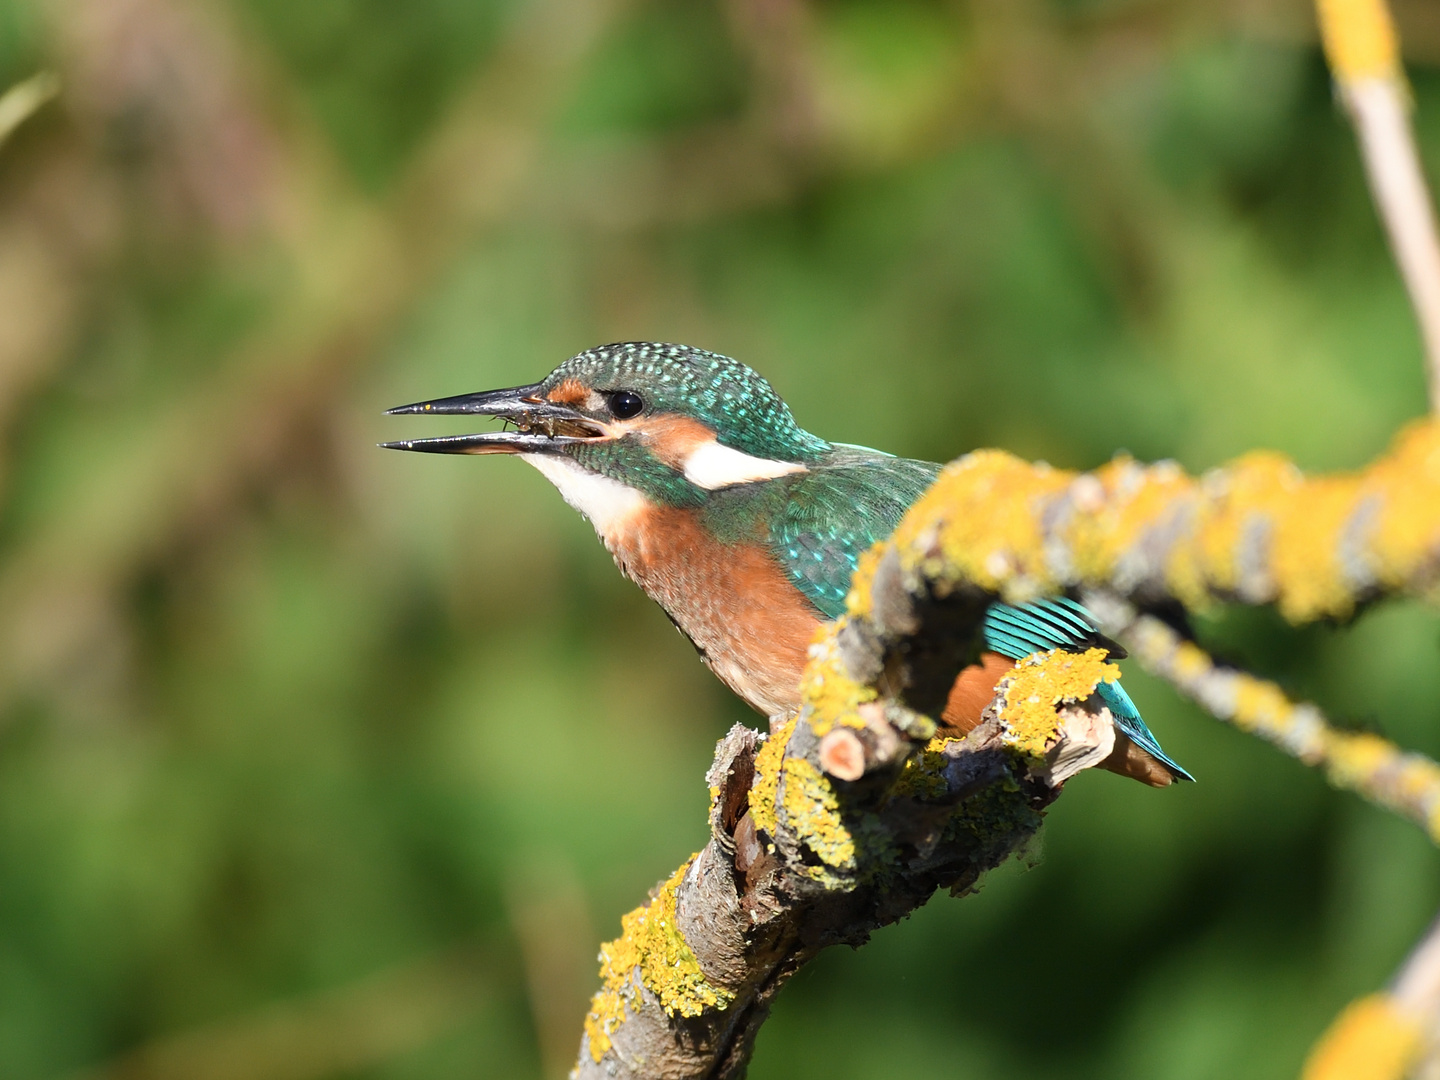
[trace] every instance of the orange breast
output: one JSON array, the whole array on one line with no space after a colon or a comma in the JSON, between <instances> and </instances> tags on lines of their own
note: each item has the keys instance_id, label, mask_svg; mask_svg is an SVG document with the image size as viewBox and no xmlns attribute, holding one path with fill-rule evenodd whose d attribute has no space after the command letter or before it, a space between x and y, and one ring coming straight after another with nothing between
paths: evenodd
<instances>
[{"instance_id":1,"label":"orange breast","mask_svg":"<svg viewBox=\"0 0 1440 1080\"><path fill-rule=\"evenodd\" d=\"M718 543L701 527L693 511L658 507L639 516L631 527L608 541L618 566L667 611L719 678L761 714L773 715L799 706L798 684L807 658L808 646L821 620L779 565L762 546Z\"/></svg>"}]
</instances>

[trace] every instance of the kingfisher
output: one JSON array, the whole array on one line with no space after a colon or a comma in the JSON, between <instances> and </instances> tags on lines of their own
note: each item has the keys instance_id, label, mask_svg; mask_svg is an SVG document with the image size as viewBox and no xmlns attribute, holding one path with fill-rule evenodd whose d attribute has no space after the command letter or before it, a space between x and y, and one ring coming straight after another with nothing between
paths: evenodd
<instances>
[{"instance_id":1,"label":"kingfisher","mask_svg":"<svg viewBox=\"0 0 1440 1080\"><path fill-rule=\"evenodd\" d=\"M437 399L388 409L387 414L477 415L505 420L504 430L382 443L385 448L432 453L517 455L538 470L591 524L621 571L656 601L720 680L762 715L774 717L799 708L801 677L817 627L840 616L860 554L892 532L905 512L937 477L940 465L821 438L801 428L780 396L756 370L723 355L678 344L627 342L592 348L569 358L538 383ZM1021 658L1039 651L1101 648L1118 658L1124 650L1100 634L1092 616L1073 599L1061 597L1014 605L995 600L985 611L982 653L955 679L942 714L943 731L955 735L976 727L999 682ZM1118 681L1098 687L1116 725L1116 748L1103 766L1156 787L1194 778L1165 754Z\"/></svg>"}]
</instances>

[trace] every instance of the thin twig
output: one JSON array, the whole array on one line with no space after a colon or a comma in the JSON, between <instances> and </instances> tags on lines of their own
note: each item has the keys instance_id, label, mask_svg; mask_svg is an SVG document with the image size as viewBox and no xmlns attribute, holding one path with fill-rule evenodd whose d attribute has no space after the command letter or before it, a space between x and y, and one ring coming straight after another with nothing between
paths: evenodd
<instances>
[{"instance_id":1,"label":"thin twig","mask_svg":"<svg viewBox=\"0 0 1440 1080\"><path fill-rule=\"evenodd\" d=\"M1440 842L1440 764L1421 754L1405 751L1376 734L1334 728L1314 704L1294 702L1275 684L1242 671L1218 664L1201 648L1155 617L1139 613L1133 605L1111 593L1087 592L1084 601L1101 622L1103 631L1119 640L1148 671L1165 679L1216 717L1269 742L1308 765L1321 769L1333 786L1353 792L1422 826L1434 841Z\"/></svg>"},{"instance_id":2,"label":"thin twig","mask_svg":"<svg viewBox=\"0 0 1440 1080\"><path fill-rule=\"evenodd\" d=\"M1395 26L1384 0L1317 0L1323 42L1340 94L1356 128L1370 186L1419 323L1427 360L1432 411L1440 412L1440 238L1410 119L1411 99L1403 74Z\"/></svg>"}]
</instances>

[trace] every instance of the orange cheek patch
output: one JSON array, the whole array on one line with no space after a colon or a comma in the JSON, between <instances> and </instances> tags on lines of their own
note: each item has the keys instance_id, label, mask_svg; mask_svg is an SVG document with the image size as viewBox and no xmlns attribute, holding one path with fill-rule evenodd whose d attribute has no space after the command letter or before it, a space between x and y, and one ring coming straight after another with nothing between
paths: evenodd
<instances>
[{"instance_id":1,"label":"orange cheek patch","mask_svg":"<svg viewBox=\"0 0 1440 1080\"><path fill-rule=\"evenodd\" d=\"M648 444L659 459L672 468L682 471L694 451L703 444L714 441L716 437L715 431L700 421L676 414L663 414L645 419L632 427L636 434Z\"/></svg>"},{"instance_id":2,"label":"orange cheek patch","mask_svg":"<svg viewBox=\"0 0 1440 1080\"><path fill-rule=\"evenodd\" d=\"M547 399L553 403L576 407L584 405L588 401L591 391L579 380L573 377L565 380L557 386L547 395Z\"/></svg>"}]
</instances>

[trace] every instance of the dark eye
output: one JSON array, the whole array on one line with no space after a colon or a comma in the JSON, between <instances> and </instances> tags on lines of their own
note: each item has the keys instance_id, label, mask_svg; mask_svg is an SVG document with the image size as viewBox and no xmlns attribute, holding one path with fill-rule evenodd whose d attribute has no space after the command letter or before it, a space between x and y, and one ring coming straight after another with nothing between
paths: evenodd
<instances>
[{"instance_id":1,"label":"dark eye","mask_svg":"<svg viewBox=\"0 0 1440 1080\"><path fill-rule=\"evenodd\" d=\"M620 419L628 419L637 415L646 407L643 399L636 393L622 390L611 394L609 400L609 410L616 417Z\"/></svg>"}]
</instances>

